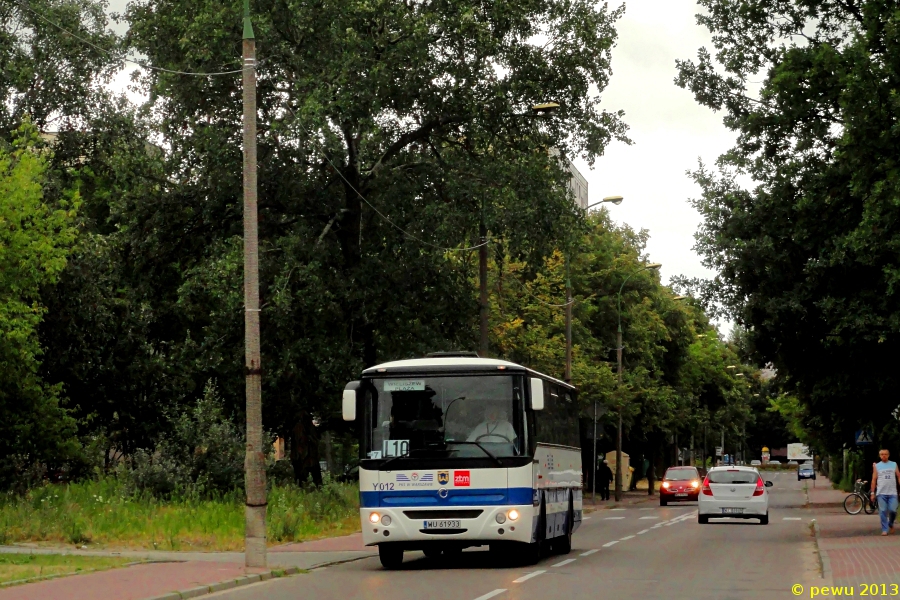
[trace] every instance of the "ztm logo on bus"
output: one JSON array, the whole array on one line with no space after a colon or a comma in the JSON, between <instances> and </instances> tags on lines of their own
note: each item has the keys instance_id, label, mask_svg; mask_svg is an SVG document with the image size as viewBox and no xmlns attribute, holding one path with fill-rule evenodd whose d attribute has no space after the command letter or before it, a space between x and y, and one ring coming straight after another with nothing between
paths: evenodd
<instances>
[{"instance_id":1,"label":"ztm logo on bus","mask_svg":"<svg viewBox=\"0 0 900 600\"><path fill-rule=\"evenodd\" d=\"M470 471L466 470L467 471L454 471L454 486L461 487L470 487Z\"/></svg>"}]
</instances>

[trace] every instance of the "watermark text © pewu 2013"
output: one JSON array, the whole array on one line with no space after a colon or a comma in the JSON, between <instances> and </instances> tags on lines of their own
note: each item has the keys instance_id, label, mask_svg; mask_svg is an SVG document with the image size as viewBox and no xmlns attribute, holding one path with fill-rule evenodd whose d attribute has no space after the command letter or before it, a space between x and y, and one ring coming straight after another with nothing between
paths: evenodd
<instances>
[{"instance_id":1,"label":"watermark text \u00a9 pewu 2013","mask_svg":"<svg viewBox=\"0 0 900 600\"><path fill-rule=\"evenodd\" d=\"M863 584L855 586L809 586L808 591L808 598L827 597L836 597L875 596L879 597L900 596L900 584L891 583L887 584ZM791 589L793 595L798 596L804 595L805 589L802 584L794 584Z\"/></svg>"}]
</instances>

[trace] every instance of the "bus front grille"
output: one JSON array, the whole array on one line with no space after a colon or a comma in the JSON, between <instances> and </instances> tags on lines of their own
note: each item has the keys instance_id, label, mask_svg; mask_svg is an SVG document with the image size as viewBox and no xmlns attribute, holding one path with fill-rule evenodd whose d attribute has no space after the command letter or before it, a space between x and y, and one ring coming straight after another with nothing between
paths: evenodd
<instances>
[{"instance_id":1,"label":"bus front grille","mask_svg":"<svg viewBox=\"0 0 900 600\"><path fill-rule=\"evenodd\" d=\"M461 509L449 509L447 510L411 510L403 511L404 515L411 519L474 519L480 516L484 510L474 509L467 510Z\"/></svg>"},{"instance_id":2,"label":"bus front grille","mask_svg":"<svg viewBox=\"0 0 900 600\"><path fill-rule=\"evenodd\" d=\"M468 529L420 529L419 532L432 535L449 535L460 534L465 533Z\"/></svg>"}]
</instances>

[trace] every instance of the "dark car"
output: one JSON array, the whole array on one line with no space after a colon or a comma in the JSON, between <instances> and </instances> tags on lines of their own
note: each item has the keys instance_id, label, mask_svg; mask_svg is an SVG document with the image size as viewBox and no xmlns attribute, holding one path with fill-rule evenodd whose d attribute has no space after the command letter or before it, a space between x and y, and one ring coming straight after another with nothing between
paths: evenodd
<instances>
[{"instance_id":1,"label":"dark car","mask_svg":"<svg viewBox=\"0 0 900 600\"><path fill-rule=\"evenodd\" d=\"M798 468L798 481L805 479L809 479L816 480L816 475L814 470L811 465L800 465Z\"/></svg>"},{"instance_id":2,"label":"dark car","mask_svg":"<svg viewBox=\"0 0 900 600\"><path fill-rule=\"evenodd\" d=\"M660 496L660 506L666 506L669 502L682 501L697 501L699 496L701 479L700 475L696 467L670 467L665 473L659 490Z\"/></svg>"}]
</instances>

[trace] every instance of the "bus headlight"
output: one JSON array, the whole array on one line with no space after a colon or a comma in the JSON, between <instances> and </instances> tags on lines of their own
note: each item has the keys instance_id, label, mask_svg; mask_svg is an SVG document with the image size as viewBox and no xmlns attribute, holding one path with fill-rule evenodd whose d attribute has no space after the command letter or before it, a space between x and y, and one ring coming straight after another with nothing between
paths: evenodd
<instances>
[{"instance_id":1,"label":"bus headlight","mask_svg":"<svg viewBox=\"0 0 900 600\"><path fill-rule=\"evenodd\" d=\"M501 512L497 513L495 518L497 523L501 524L505 523L506 519L507 518L505 514Z\"/></svg>"},{"instance_id":2,"label":"bus headlight","mask_svg":"<svg viewBox=\"0 0 900 600\"><path fill-rule=\"evenodd\" d=\"M381 521L382 525L387 526L391 524L392 520L390 516L389 515L385 515L381 517Z\"/></svg>"},{"instance_id":3,"label":"bus headlight","mask_svg":"<svg viewBox=\"0 0 900 600\"><path fill-rule=\"evenodd\" d=\"M508 512L508 516L509 520L514 521L518 519L519 517L519 513L516 509L512 509Z\"/></svg>"},{"instance_id":4,"label":"bus headlight","mask_svg":"<svg viewBox=\"0 0 900 600\"><path fill-rule=\"evenodd\" d=\"M375 512L371 512L373 513L370 513L369 519L372 524L377 524L381 518L379 514Z\"/></svg>"}]
</instances>

